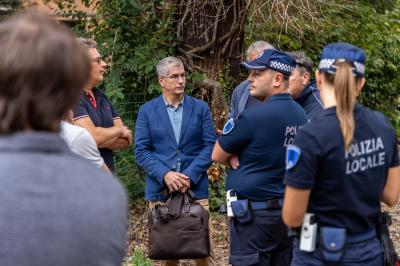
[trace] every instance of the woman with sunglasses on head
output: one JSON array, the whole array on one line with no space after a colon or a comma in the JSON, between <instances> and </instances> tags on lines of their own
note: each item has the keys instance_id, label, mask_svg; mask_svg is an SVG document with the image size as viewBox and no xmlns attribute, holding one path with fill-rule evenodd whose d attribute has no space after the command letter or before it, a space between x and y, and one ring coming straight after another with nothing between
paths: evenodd
<instances>
[{"instance_id":1,"label":"woman with sunglasses on head","mask_svg":"<svg viewBox=\"0 0 400 266\"><path fill-rule=\"evenodd\" d=\"M356 103L356 99L365 84L365 55L362 49L347 43L332 43L324 48L316 75L317 85L321 93L321 98L326 109L323 114L305 126L296 136L293 144L287 148L286 174L284 182L286 186L283 210L283 220L289 226L302 232L293 241L293 260L291 265L351 265L376 266L383 265L383 250L377 236L376 227L381 211L381 201L391 206L398 202L400 187L400 171L395 132L386 116Z\"/></svg>"}]
</instances>

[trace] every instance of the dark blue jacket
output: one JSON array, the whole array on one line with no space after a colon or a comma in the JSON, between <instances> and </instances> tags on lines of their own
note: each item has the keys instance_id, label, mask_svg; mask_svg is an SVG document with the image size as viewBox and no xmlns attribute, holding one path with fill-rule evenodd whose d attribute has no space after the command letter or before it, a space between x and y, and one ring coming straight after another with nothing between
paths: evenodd
<instances>
[{"instance_id":1,"label":"dark blue jacket","mask_svg":"<svg viewBox=\"0 0 400 266\"><path fill-rule=\"evenodd\" d=\"M317 88L315 81L311 81L303 90L298 98L294 100L301 105L306 113L307 117L308 115L309 120L312 120L316 117L323 112L324 108L322 103L320 99L320 94L318 89Z\"/></svg>"},{"instance_id":2,"label":"dark blue jacket","mask_svg":"<svg viewBox=\"0 0 400 266\"><path fill-rule=\"evenodd\" d=\"M249 95L249 88L248 90L249 84L250 84L248 80L245 80L236 87L233 92L231 98L231 110L229 114L229 118L237 118L242 111L250 107L255 106L262 103L263 102Z\"/></svg>"},{"instance_id":3,"label":"dark blue jacket","mask_svg":"<svg viewBox=\"0 0 400 266\"><path fill-rule=\"evenodd\" d=\"M203 199L208 197L208 185L207 170L211 163L211 153L216 139L216 135L208 105L202 101L186 95L183 102L183 114L179 145L176 141L172 127L162 95L141 106L137 117L135 135L135 141L134 150L137 163L146 171L146 181L145 198L150 201L164 200L165 198L159 193L167 189L163 179L165 174L173 169L177 162L179 156L181 163L181 172L190 177L192 190L195 194L197 199Z\"/></svg>"}]
</instances>

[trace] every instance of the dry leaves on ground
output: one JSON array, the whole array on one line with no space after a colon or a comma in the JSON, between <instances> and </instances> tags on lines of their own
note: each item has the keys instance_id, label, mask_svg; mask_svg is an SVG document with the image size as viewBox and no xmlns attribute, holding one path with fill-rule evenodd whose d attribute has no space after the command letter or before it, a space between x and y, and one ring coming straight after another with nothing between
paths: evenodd
<instances>
[{"instance_id":1,"label":"dry leaves on ground","mask_svg":"<svg viewBox=\"0 0 400 266\"><path fill-rule=\"evenodd\" d=\"M131 257L135 253L135 249L140 248L147 256L147 247L148 235L147 226L148 204L143 200L137 200L131 208L130 222L128 232L128 244L127 257ZM218 213L212 213L212 223L213 229L212 238L214 254L217 263L220 266L228 265L228 231L226 215L216 214ZM185 261L181 261L181 266L196 265L190 261ZM158 262L154 262L155 266L162 265Z\"/></svg>"},{"instance_id":2,"label":"dry leaves on ground","mask_svg":"<svg viewBox=\"0 0 400 266\"><path fill-rule=\"evenodd\" d=\"M143 200L138 200L131 207L131 212L129 229L128 234L128 244L127 257L133 256L135 249L140 248L147 256L147 243L148 239L147 230L147 216L148 212L147 203ZM212 213L212 217L213 233L212 238L216 262L218 266L224 266L228 265L228 233L227 219L225 215L214 213ZM400 253L400 205L398 204L392 208L383 207L383 209L389 211L392 216L393 223L390 228L391 236L394 242L397 252ZM190 261L182 261L181 266L196 265ZM154 265L157 266L161 265L160 262L155 262Z\"/></svg>"}]
</instances>

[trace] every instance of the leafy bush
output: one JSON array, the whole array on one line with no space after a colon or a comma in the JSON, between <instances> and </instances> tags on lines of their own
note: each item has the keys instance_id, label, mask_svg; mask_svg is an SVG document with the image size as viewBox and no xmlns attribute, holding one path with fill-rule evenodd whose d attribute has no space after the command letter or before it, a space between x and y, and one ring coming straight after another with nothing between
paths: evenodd
<instances>
[{"instance_id":1,"label":"leafy bush","mask_svg":"<svg viewBox=\"0 0 400 266\"><path fill-rule=\"evenodd\" d=\"M310 20L300 17L295 17L297 24L288 24L286 29L282 29L282 25L262 23L257 20L253 20L259 27L254 30L255 24L247 24L247 31L253 34L247 40L248 44L257 39L263 39L269 41L283 50L303 50L314 60L316 68L322 48L328 43L342 41L351 43L364 49L367 55L366 77L367 83L359 99L362 104L383 112L390 117L399 135L400 133L400 117L399 109L400 75L398 75L400 56L400 0L386 1L374 1L375 5L371 4L371 1L343 1L326 1L327 4L320 7L320 14L316 15L317 23L312 24ZM301 34L299 34L299 28L295 26L301 25Z\"/></svg>"},{"instance_id":2,"label":"leafy bush","mask_svg":"<svg viewBox=\"0 0 400 266\"><path fill-rule=\"evenodd\" d=\"M125 266L152 266L152 264L151 260L146 257L143 252L140 248L136 248L135 251L134 255L130 258Z\"/></svg>"},{"instance_id":3,"label":"leafy bush","mask_svg":"<svg viewBox=\"0 0 400 266\"><path fill-rule=\"evenodd\" d=\"M224 187L225 183L225 178L220 178L219 180L212 182L209 183L209 202L210 210L213 211L218 211L221 205L221 204L225 203L225 195L226 195Z\"/></svg>"},{"instance_id":4,"label":"leafy bush","mask_svg":"<svg viewBox=\"0 0 400 266\"><path fill-rule=\"evenodd\" d=\"M400 0L382 1L316 0L298 1L271 1L291 4L287 10L290 23L274 20L267 16L254 16L250 14L270 14L279 19L279 12L269 12L268 8L283 8L279 5L266 5L264 1L253 1L245 31L247 44L262 39L270 42L282 50L304 50L317 64L320 52L325 45L332 42L343 41L350 42L363 48L367 54L367 84L359 100L364 104L384 112L390 117L400 135L399 98L400 78L398 74L400 58ZM97 11L95 17L85 17L81 12L74 13L66 10L65 14L84 19L85 25L77 29L82 35L94 37L100 43L100 50L110 66L109 71L102 86L115 105L130 128L134 127L135 118L140 104L152 98L151 92L160 93L154 67L162 57L176 54L178 44L174 28L174 11L170 1L156 0L104 0L97 2ZM135 165L132 150L128 150L117 153L117 173L127 188L132 200L144 191L143 172ZM215 210L224 199L223 182L219 181L211 184L210 193L210 207ZM222 82L223 93L228 99L229 89L233 89L232 78L223 70L218 76L218 81ZM197 73L189 73L188 91L190 91L191 83L203 77ZM88 5L92 0L83 0ZM59 3L68 1L52 0ZM68 4L67 9L73 8Z\"/></svg>"}]
</instances>

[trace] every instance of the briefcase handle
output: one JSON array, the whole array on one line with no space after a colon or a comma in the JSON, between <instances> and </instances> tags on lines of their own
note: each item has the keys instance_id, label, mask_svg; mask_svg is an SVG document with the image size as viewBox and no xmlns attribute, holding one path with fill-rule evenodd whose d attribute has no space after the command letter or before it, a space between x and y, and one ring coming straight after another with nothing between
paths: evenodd
<instances>
[{"instance_id":1,"label":"briefcase handle","mask_svg":"<svg viewBox=\"0 0 400 266\"><path fill-rule=\"evenodd\" d=\"M183 208L182 208L185 213L189 213L190 211L190 204L189 197L187 193L184 193L183 198L184 196L184 204Z\"/></svg>"},{"instance_id":2,"label":"briefcase handle","mask_svg":"<svg viewBox=\"0 0 400 266\"><path fill-rule=\"evenodd\" d=\"M166 202L166 206L168 210L167 214L169 219L177 219L182 211L186 213L190 213L190 204L191 200L193 201L192 195L186 192L185 193L177 192L172 192Z\"/></svg>"}]
</instances>

